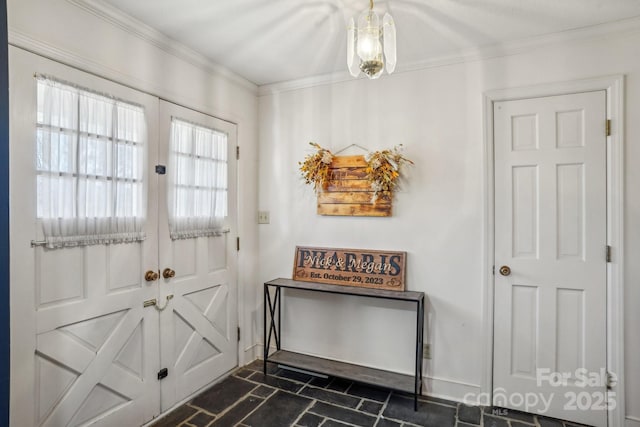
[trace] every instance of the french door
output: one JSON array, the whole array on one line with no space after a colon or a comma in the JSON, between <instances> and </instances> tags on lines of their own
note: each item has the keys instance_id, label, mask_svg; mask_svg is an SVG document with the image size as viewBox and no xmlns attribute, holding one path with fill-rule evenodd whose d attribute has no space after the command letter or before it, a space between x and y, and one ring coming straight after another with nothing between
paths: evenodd
<instances>
[{"instance_id":1,"label":"french door","mask_svg":"<svg viewBox=\"0 0 640 427\"><path fill-rule=\"evenodd\" d=\"M494 103L495 202L494 401L495 405L532 412L600 427L607 426L606 351L606 130L606 91L581 93Z\"/></svg>"},{"instance_id":2,"label":"french door","mask_svg":"<svg viewBox=\"0 0 640 427\"><path fill-rule=\"evenodd\" d=\"M236 234L235 213L236 201L236 159L235 154L236 128L233 124L160 100L160 153L170 153L170 127L172 119L177 119L226 133L229 146L227 150L228 202L229 213L221 235L214 236L172 240L169 235L167 212L167 180L161 176L159 187L160 202L165 208L160 209L159 224L159 263L161 270L170 269L175 276L168 279L161 279L161 301L166 301L166 295L173 295L166 308L161 314L161 364L174 373L162 381L162 410L166 410L231 369L237 365L237 292L235 276L237 253L232 240Z\"/></svg>"},{"instance_id":3,"label":"french door","mask_svg":"<svg viewBox=\"0 0 640 427\"><path fill-rule=\"evenodd\" d=\"M21 426L104 425L134 426L144 424L237 365L235 253L228 241L236 232L235 156L229 156L229 208L224 227L230 232L216 237L202 237L172 241L168 236L165 175L156 174L155 165L166 164L168 153L168 125L161 122L169 106L152 96L132 90L10 46L11 170L11 396L10 409L11 425ZM146 238L142 242L49 249L37 244L43 237L36 210L35 136L36 110L36 90L35 73L47 74L84 87L141 105L145 111L148 137L145 152L147 204L145 226ZM195 117L189 110L172 107L171 114L220 129L228 135L228 152L235 152L235 126L203 116ZM162 277L165 268L176 272L174 277ZM167 368L167 377L159 382L158 372ZM144 274L148 271L159 274L158 278Z\"/></svg>"}]
</instances>

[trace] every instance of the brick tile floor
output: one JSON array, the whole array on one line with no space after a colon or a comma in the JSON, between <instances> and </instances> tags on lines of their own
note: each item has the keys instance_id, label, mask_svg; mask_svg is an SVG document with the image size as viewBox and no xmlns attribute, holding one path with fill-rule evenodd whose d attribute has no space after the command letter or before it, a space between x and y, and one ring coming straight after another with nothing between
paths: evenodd
<instances>
[{"instance_id":1,"label":"brick tile floor","mask_svg":"<svg viewBox=\"0 0 640 427\"><path fill-rule=\"evenodd\" d=\"M421 396L417 413L413 407L413 397L393 392L383 388L377 388L338 379L327 379L285 370L269 364L269 375L263 376L261 361L256 361L237 370L229 377L201 393L190 401L155 422L151 427L335 427L339 426L376 427L577 427L580 425L535 415L495 408L484 408L468 406L451 401Z\"/></svg>"}]
</instances>

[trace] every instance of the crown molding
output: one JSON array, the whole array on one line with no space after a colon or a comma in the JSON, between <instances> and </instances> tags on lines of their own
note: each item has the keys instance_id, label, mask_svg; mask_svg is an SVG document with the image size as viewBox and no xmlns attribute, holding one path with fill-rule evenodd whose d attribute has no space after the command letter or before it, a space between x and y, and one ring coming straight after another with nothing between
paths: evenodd
<instances>
[{"instance_id":1,"label":"crown molding","mask_svg":"<svg viewBox=\"0 0 640 427\"><path fill-rule=\"evenodd\" d=\"M398 66L394 74L409 72L438 67L516 55L528 52L551 45L577 41L592 40L614 35L623 35L631 33L640 32L640 16L632 18L544 35L527 38L503 43L499 43L461 51L457 53L432 58ZM258 95L263 96L272 94L355 80L346 70L338 72L258 86ZM380 78L390 78L384 75Z\"/></svg>"},{"instance_id":2,"label":"crown molding","mask_svg":"<svg viewBox=\"0 0 640 427\"><path fill-rule=\"evenodd\" d=\"M242 77L225 67L208 59L203 55L172 39L151 27L101 0L66 0L71 4L151 44L165 52L193 65L207 71L213 75L224 79L254 93L258 91L258 85Z\"/></svg>"},{"instance_id":3,"label":"crown molding","mask_svg":"<svg viewBox=\"0 0 640 427\"><path fill-rule=\"evenodd\" d=\"M242 122L244 116L229 111L208 103L188 102L178 93L168 90L165 86L160 86L152 81L137 78L129 74L124 73L106 64L90 60L73 52L33 37L14 28L9 28L8 33L9 45L35 54L113 82L186 107L237 125ZM248 92L255 96L257 89Z\"/></svg>"},{"instance_id":4,"label":"crown molding","mask_svg":"<svg viewBox=\"0 0 640 427\"><path fill-rule=\"evenodd\" d=\"M9 27L8 32L8 44L75 68L82 70L95 75L103 76L108 79L149 93L153 91L147 82L134 78L119 71L105 64L97 62L76 54L69 50L64 49L40 39L35 38L14 28Z\"/></svg>"},{"instance_id":5,"label":"crown molding","mask_svg":"<svg viewBox=\"0 0 640 427\"><path fill-rule=\"evenodd\" d=\"M354 80L346 70L342 71L269 84L259 86L199 53L168 37L151 27L101 0L65 0L71 4L90 13L111 24L145 41L174 56L261 96L277 93L345 82ZM463 50L452 54L442 55L425 60L408 63L397 67L395 74L451 65L516 55L531 51L554 44L601 38L607 36L640 31L640 16L631 18L539 36Z\"/></svg>"}]
</instances>

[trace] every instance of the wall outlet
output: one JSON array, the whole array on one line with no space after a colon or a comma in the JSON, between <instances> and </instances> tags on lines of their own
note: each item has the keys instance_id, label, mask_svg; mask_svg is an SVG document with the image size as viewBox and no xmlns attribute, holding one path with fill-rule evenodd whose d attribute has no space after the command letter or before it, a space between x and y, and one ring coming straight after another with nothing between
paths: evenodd
<instances>
[{"instance_id":1,"label":"wall outlet","mask_svg":"<svg viewBox=\"0 0 640 427\"><path fill-rule=\"evenodd\" d=\"M430 344L424 344L423 347L423 359L431 360L431 353Z\"/></svg>"},{"instance_id":2,"label":"wall outlet","mask_svg":"<svg viewBox=\"0 0 640 427\"><path fill-rule=\"evenodd\" d=\"M258 224L269 224L270 222L270 212L268 211L259 211L258 214Z\"/></svg>"}]
</instances>

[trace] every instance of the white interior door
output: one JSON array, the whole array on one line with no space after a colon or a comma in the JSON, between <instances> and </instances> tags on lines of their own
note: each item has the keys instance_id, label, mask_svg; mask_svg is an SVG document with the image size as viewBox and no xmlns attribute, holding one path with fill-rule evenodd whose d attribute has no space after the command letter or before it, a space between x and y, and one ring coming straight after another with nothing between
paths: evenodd
<instances>
[{"instance_id":1,"label":"white interior door","mask_svg":"<svg viewBox=\"0 0 640 427\"><path fill-rule=\"evenodd\" d=\"M582 374L601 375L606 368L606 140L606 91L583 93L494 103L495 161L495 264L494 363L494 405L501 406L597 426L607 426L605 381L594 381L583 386ZM501 266L510 267L510 276L500 273ZM565 375L565 381L553 374Z\"/></svg>"},{"instance_id":2,"label":"white interior door","mask_svg":"<svg viewBox=\"0 0 640 427\"><path fill-rule=\"evenodd\" d=\"M228 213L224 220L225 233L218 236L190 238L171 240L169 229L166 174L160 177L159 186L160 213L159 218L159 264L162 271L169 269L175 272L175 277L161 280L162 301L166 299L165 295L174 295L161 315L161 364L168 369L170 375L161 383L163 411L183 400L236 366L238 362L237 327L237 288L236 284L237 252L235 243L237 207L236 170L236 125L164 101L160 101L160 152L161 162L169 167L170 133L171 119L175 118L227 134L227 153Z\"/></svg>"},{"instance_id":3,"label":"white interior door","mask_svg":"<svg viewBox=\"0 0 640 427\"><path fill-rule=\"evenodd\" d=\"M141 425L159 412L160 398L156 374L159 368L158 343L158 313L152 308L143 309L143 301L157 297L157 284L144 281L144 270L157 270L157 204L154 196L148 199L146 226L147 239L142 242L55 249L29 246L31 240L42 240L41 227L36 217L36 83L33 73L43 73L144 106L149 141L155 141L157 133L157 99L20 50L10 46L11 164L11 203L11 426L117 425L126 426ZM149 195L157 194L155 174L148 174L147 185ZM154 164L156 151L145 148L147 164Z\"/></svg>"}]
</instances>

